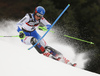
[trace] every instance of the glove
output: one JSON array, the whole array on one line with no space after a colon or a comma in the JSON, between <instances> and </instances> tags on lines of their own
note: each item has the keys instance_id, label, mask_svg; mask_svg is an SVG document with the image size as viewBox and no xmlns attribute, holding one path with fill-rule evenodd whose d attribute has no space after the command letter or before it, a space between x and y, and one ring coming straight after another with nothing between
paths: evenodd
<instances>
[{"instance_id":1,"label":"glove","mask_svg":"<svg viewBox=\"0 0 100 76\"><path fill-rule=\"evenodd\" d=\"M24 39L25 37L25 35L23 31L20 31L19 33L19 37L20 39Z\"/></svg>"},{"instance_id":2,"label":"glove","mask_svg":"<svg viewBox=\"0 0 100 76\"><path fill-rule=\"evenodd\" d=\"M44 25L43 27L39 26L38 28L40 29L38 30L47 31L47 29Z\"/></svg>"},{"instance_id":3,"label":"glove","mask_svg":"<svg viewBox=\"0 0 100 76\"><path fill-rule=\"evenodd\" d=\"M46 26L48 30L51 26L52 25L46 25Z\"/></svg>"}]
</instances>

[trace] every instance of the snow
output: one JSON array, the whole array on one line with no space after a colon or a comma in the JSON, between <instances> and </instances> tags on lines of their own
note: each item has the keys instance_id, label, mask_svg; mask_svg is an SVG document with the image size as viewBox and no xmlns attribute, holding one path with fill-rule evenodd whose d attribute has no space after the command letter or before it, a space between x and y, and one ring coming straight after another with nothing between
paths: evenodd
<instances>
[{"instance_id":1,"label":"snow","mask_svg":"<svg viewBox=\"0 0 100 76\"><path fill-rule=\"evenodd\" d=\"M79 68L73 67L69 65L53 60L44 56L40 54L37 53L35 49L29 50L26 49L28 48L23 45L26 48L21 47L23 46L17 45L17 46L4 41L0 41L0 50L1 48L0 53L0 76L35 76L33 75L40 76L53 76L51 75L56 76L80 76L81 73L81 76L98 76L100 75L87 71L83 70Z\"/></svg>"},{"instance_id":2,"label":"snow","mask_svg":"<svg viewBox=\"0 0 100 76\"><path fill-rule=\"evenodd\" d=\"M69 65L62 63L46 57L41 54L38 53L34 48L30 50L26 50L31 46L27 45L26 45L22 43L21 42L19 38L0 38L0 76L36 76L34 75L39 76L99 76L99 74L93 73L82 69L80 68L85 68L85 64L88 60L88 58L86 59L84 59L84 55L86 58L85 54L86 55L85 53L77 54L76 55L74 48L72 46L66 45L62 45L64 44L60 45L61 44L56 41L54 42L51 41L55 41L52 39L56 39L54 37L50 38L48 35L52 36L52 33L49 33L45 38L45 39L48 44L49 45L53 47L63 53L64 56L70 60L73 61L77 62L77 67L73 67ZM5 22L5 24L9 24L10 26L5 27L7 28L3 28L0 30L0 34L3 35L17 35L18 33L16 31L15 27L16 21L9 21ZM63 52L61 48L61 47L63 47ZM43 34L43 32L39 33L42 34ZM12 33L11 31L12 29Z\"/></svg>"}]
</instances>

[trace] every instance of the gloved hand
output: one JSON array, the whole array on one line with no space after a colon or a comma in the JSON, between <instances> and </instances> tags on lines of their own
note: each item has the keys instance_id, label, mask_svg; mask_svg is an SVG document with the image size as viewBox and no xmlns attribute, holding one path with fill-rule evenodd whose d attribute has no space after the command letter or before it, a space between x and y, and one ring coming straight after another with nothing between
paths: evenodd
<instances>
[{"instance_id":1,"label":"gloved hand","mask_svg":"<svg viewBox=\"0 0 100 76\"><path fill-rule=\"evenodd\" d=\"M48 30L51 26L52 25L46 25L46 26Z\"/></svg>"},{"instance_id":2,"label":"gloved hand","mask_svg":"<svg viewBox=\"0 0 100 76\"><path fill-rule=\"evenodd\" d=\"M47 29L44 25L43 27L39 26L38 29L43 31L47 31Z\"/></svg>"},{"instance_id":3,"label":"gloved hand","mask_svg":"<svg viewBox=\"0 0 100 76\"><path fill-rule=\"evenodd\" d=\"M20 31L19 33L19 37L20 39L24 39L25 37L25 35L23 31Z\"/></svg>"}]
</instances>

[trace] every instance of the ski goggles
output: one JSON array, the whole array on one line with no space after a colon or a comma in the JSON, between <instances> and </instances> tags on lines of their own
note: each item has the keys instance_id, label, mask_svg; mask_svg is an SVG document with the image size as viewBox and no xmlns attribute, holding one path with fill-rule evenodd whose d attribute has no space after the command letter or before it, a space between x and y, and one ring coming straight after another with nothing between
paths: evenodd
<instances>
[{"instance_id":1,"label":"ski goggles","mask_svg":"<svg viewBox=\"0 0 100 76\"><path fill-rule=\"evenodd\" d=\"M36 17L37 16L41 18L44 16L38 13L36 13Z\"/></svg>"}]
</instances>

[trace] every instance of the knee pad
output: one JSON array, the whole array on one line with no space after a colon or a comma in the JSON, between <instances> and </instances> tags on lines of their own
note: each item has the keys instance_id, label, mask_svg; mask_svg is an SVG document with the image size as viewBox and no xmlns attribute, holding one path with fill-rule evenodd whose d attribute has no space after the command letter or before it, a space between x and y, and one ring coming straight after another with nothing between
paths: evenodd
<instances>
[{"instance_id":1,"label":"knee pad","mask_svg":"<svg viewBox=\"0 0 100 76\"><path fill-rule=\"evenodd\" d=\"M33 46L37 41L37 39L33 37L32 37L30 41L30 42Z\"/></svg>"}]
</instances>

